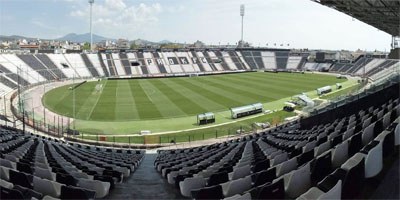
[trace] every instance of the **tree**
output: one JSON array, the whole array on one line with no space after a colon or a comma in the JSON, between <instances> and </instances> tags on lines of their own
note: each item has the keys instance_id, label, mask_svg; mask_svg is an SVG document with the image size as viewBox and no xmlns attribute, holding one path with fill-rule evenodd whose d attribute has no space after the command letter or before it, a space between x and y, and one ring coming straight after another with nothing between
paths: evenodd
<instances>
[{"instance_id":1,"label":"tree","mask_svg":"<svg viewBox=\"0 0 400 200\"><path fill-rule=\"evenodd\" d=\"M83 50L90 50L90 43L86 42L85 42L83 46Z\"/></svg>"},{"instance_id":2,"label":"tree","mask_svg":"<svg viewBox=\"0 0 400 200\"><path fill-rule=\"evenodd\" d=\"M139 44L138 46L137 44L133 42L132 44L131 42L130 49L138 49L139 48Z\"/></svg>"}]
</instances>

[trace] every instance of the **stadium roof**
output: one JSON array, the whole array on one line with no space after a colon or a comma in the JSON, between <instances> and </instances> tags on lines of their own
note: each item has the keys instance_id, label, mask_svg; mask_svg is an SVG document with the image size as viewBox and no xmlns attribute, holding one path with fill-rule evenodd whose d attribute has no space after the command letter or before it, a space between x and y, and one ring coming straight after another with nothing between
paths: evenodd
<instances>
[{"instance_id":1,"label":"stadium roof","mask_svg":"<svg viewBox=\"0 0 400 200\"><path fill-rule=\"evenodd\" d=\"M330 7L344 13L379 29L393 36L400 36L400 0L312 0L326 6Z\"/></svg>"}]
</instances>

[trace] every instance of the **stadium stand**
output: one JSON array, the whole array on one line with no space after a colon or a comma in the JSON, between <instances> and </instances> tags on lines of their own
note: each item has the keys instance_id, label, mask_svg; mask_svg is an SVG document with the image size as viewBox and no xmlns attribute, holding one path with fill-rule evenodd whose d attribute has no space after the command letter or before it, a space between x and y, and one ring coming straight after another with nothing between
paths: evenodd
<instances>
[{"instance_id":1,"label":"stadium stand","mask_svg":"<svg viewBox=\"0 0 400 200\"><path fill-rule=\"evenodd\" d=\"M105 76L109 77L110 75L110 73L107 68L103 59L102 54L99 53L98 56L100 63L100 65L103 70Z\"/></svg>"},{"instance_id":2,"label":"stadium stand","mask_svg":"<svg viewBox=\"0 0 400 200\"><path fill-rule=\"evenodd\" d=\"M46 68L44 64L43 64L32 55L17 55L18 57L30 67L36 71L48 80L53 80L56 78L53 73L52 73Z\"/></svg>"},{"instance_id":3,"label":"stadium stand","mask_svg":"<svg viewBox=\"0 0 400 200\"><path fill-rule=\"evenodd\" d=\"M160 151L154 165L157 170L169 183L177 188L183 196L196 199L275 199L292 198L305 199L328 198L340 199L357 198L363 187L364 180L377 176L382 169L383 157L394 154L395 139L399 133L394 130L399 126L396 120L400 115L400 108L398 96L398 83L388 88L330 111L314 116L299 124L295 123L280 126L261 133L250 135L240 139L204 146L192 148ZM381 98L382 94L386 94L386 98ZM338 116L333 113L343 113Z\"/></svg>"},{"instance_id":4,"label":"stadium stand","mask_svg":"<svg viewBox=\"0 0 400 200\"><path fill-rule=\"evenodd\" d=\"M39 60L59 79L65 79L66 77L62 71L52 62L46 54L36 54L35 57Z\"/></svg>"},{"instance_id":5,"label":"stadium stand","mask_svg":"<svg viewBox=\"0 0 400 200\"><path fill-rule=\"evenodd\" d=\"M105 55L101 57L105 58L106 62L108 66L108 70L109 70L111 76L118 76L117 71L116 71L114 62L111 54L103 54L101 55Z\"/></svg>"},{"instance_id":6,"label":"stadium stand","mask_svg":"<svg viewBox=\"0 0 400 200\"><path fill-rule=\"evenodd\" d=\"M120 53L119 55L121 63L124 68L125 72L125 74L130 75L132 75L132 72L130 64L127 56L126 53Z\"/></svg>"},{"instance_id":7,"label":"stadium stand","mask_svg":"<svg viewBox=\"0 0 400 200\"><path fill-rule=\"evenodd\" d=\"M18 75L13 73L5 67L4 66L0 64L0 69L1 73L4 73L5 75L16 83L18 83L19 80L20 82L20 84L24 86L26 86L30 84L23 78Z\"/></svg>"},{"instance_id":8,"label":"stadium stand","mask_svg":"<svg viewBox=\"0 0 400 200\"><path fill-rule=\"evenodd\" d=\"M85 64L85 65L91 74L92 77L98 77L100 76L96 69L89 59L88 55L86 54L81 54L83 60Z\"/></svg>"},{"instance_id":9,"label":"stadium stand","mask_svg":"<svg viewBox=\"0 0 400 200\"><path fill-rule=\"evenodd\" d=\"M125 70L121 62L119 55L119 53L113 53L111 54L112 58L112 63L114 64L116 72L117 72L118 76L124 76L129 74L126 74Z\"/></svg>"},{"instance_id":10,"label":"stadium stand","mask_svg":"<svg viewBox=\"0 0 400 200\"><path fill-rule=\"evenodd\" d=\"M144 58L143 52L137 52L137 54L138 62L140 63L140 67L142 74L147 75L149 74L149 69L148 71L147 65Z\"/></svg>"},{"instance_id":11,"label":"stadium stand","mask_svg":"<svg viewBox=\"0 0 400 200\"><path fill-rule=\"evenodd\" d=\"M12 127L0 126L1 156L0 160L1 188L1 198L8 199L14 198L25 199L29 199L33 198L40 199L48 197L50 198L69 199L85 199L104 198L113 190L116 185L121 184L137 169L144 157L144 151L121 149L114 149L69 143L62 142L54 139L25 134L21 131Z\"/></svg>"}]
</instances>

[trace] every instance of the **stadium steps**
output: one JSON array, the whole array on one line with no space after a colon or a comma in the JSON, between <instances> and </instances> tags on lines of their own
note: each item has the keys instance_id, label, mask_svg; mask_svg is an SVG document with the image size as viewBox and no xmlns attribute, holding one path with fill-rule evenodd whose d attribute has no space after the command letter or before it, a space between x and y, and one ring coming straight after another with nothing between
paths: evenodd
<instances>
[{"instance_id":1,"label":"stadium steps","mask_svg":"<svg viewBox=\"0 0 400 200\"><path fill-rule=\"evenodd\" d=\"M105 54L106 56L108 66L111 76L118 76L117 72L116 71L114 62L112 57L111 54Z\"/></svg>"},{"instance_id":2,"label":"stadium steps","mask_svg":"<svg viewBox=\"0 0 400 200\"><path fill-rule=\"evenodd\" d=\"M303 56L302 57L297 67L298 70L302 70L303 69L305 64L307 61L307 57Z\"/></svg>"},{"instance_id":3,"label":"stadium steps","mask_svg":"<svg viewBox=\"0 0 400 200\"><path fill-rule=\"evenodd\" d=\"M49 80L54 80L56 79L55 75L48 70L41 62L32 55L16 55L31 68L36 71L46 79Z\"/></svg>"},{"instance_id":4,"label":"stadium steps","mask_svg":"<svg viewBox=\"0 0 400 200\"><path fill-rule=\"evenodd\" d=\"M231 70L227 64L221 52L219 51L214 51L215 54L218 58L219 59L221 60L221 66L222 66L224 70L229 71Z\"/></svg>"},{"instance_id":5,"label":"stadium steps","mask_svg":"<svg viewBox=\"0 0 400 200\"><path fill-rule=\"evenodd\" d=\"M21 85L26 86L30 84L23 78L17 74L12 73L12 72L2 65L0 63L0 71L1 71L6 74L5 75L16 83L18 83L18 78L19 80L21 84Z\"/></svg>"},{"instance_id":6,"label":"stadium steps","mask_svg":"<svg viewBox=\"0 0 400 200\"><path fill-rule=\"evenodd\" d=\"M54 64L46 54L35 54L36 58L38 59L50 69L58 78L63 79L67 78L65 74Z\"/></svg>"},{"instance_id":7,"label":"stadium steps","mask_svg":"<svg viewBox=\"0 0 400 200\"><path fill-rule=\"evenodd\" d=\"M201 61L195 52L192 50L191 52L190 50L190 54L194 57L192 58L196 58L196 62L198 62L193 64L197 64L198 65L201 72L205 72L207 70L205 70L203 65Z\"/></svg>"},{"instance_id":8,"label":"stadium steps","mask_svg":"<svg viewBox=\"0 0 400 200\"><path fill-rule=\"evenodd\" d=\"M162 60L157 52L152 52L152 54L155 60L155 62L159 69L160 73L164 74L168 74L167 73L164 63L163 64ZM162 62L159 62L160 61Z\"/></svg>"},{"instance_id":9,"label":"stadium steps","mask_svg":"<svg viewBox=\"0 0 400 200\"><path fill-rule=\"evenodd\" d=\"M249 66L252 70L257 70L258 68L258 67L254 60L250 51L241 51L241 53L245 61Z\"/></svg>"},{"instance_id":10,"label":"stadium steps","mask_svg":"<svg viewBox=\"0 0 400 200\"><path fill-rule=\"evenodd\" d=\"M263 60L262 61L262 56L260 51L252 51L251 53L254 60L258 67L258 69L265 69L265 66Z\"/></svg>"},{"instance_id":11,"label":"stadium steps","mask_svg":"<svg viewBox=\"0 0 400 200\"><path fill-rule=\"evenodd\" d=\"M212 69L214 71L218 71L218 70L215 66L208 52L209 51L204 51L203 53L205 57L205 58Z\"/></svg>"},{"instance_id":12,"label":"stadium steps","mask_svg":"<svg viewBox=\"0 0 400 200\"><path fill-rule=\"evenodd\" d=\"M145 63L143 52L137 52L137 55L138 61L141 65L140 67L142 71L142 72L144 75L148 75L149 74L149 70L147 68L146 61Z\"/></svg>"},{"instance_id":13,"label":"stadium steps","mask_svg":"<svg viewBox=\"0 0 400 200\"><path fill-rule=\"evenodd\" d=\"M119 54L121 63L123 66L125 70L125 73L128 75L132 75L132 71L131 68L130 63L126 54L125 53L121 53Z\"/></svg>"},{"instance_id":14,"label":"stadium steps","mask_svg":"<svg viewBox=\"0 0 400 200\"><path fill-rule=\"evenodd\" d=\"M232 60L237 68L237 69L242 70L245 68L243 63L242 62L239 58L235 51L228 51L228 53L230 56Z\"/></svg>"},{"instance_id":15,"label":"stadium steps","mask_svg":"<svg viewBox=\"0 0 400 200\"><path fill-rule=\"evenodd\" d=\"M153 164L156 158L157 154L146 154L140 166L130 178L126 180L125 184L118 185L114 188L113 192L107 197L110 199L184 199L178 192L176 192L175 188L170 186L165 179L163 179L159 173L154 168Z\"/></svg>"},{"instance_id":16,"label":"stadium steps","mask_svg":"<svg viewBox=\"0 0 400 200\"><path fill-rule=\"evenodd\" d=\"M8 78L4 76L0 76L0 82L12 89L14 89L18 87L18 85L12 81L8 79Z\"/></svg>"},{"instance_id":17,"label":"stadium steps","mask_svg":"<svg viewBox=\"0 0 400 200\"><path fill-rule=\"evenodd\" d=\"M277 69L280 70L286 70L286 68L288 61L289 55L289 51L285 52L277 51L276 53L275 51L276 59Z\"/></svg>"},{"instance_id":18,"label":"stadium steps","mask_svg":"<svg viewBox=\"0 0 400 200\"><path fill-rule=\"evenodd\" d=\"M81 56L86 66L90 73L91 73L92 77L99 77L99 74L92 63L91 62L88 57L87 54L81 54Z\"/></svg>"},{"instance_id":19,"label":"stadium steps","mask_svg":"<svg viewBox=\"0 0 400 200\"><path fill-rule=\"evenodd\" d=\"M109 77L110 75L105 64L103 59L101 53L98 53L98 55L101 67L102 67L104 74L106 77Z\"/></svg>"}]
</instances>

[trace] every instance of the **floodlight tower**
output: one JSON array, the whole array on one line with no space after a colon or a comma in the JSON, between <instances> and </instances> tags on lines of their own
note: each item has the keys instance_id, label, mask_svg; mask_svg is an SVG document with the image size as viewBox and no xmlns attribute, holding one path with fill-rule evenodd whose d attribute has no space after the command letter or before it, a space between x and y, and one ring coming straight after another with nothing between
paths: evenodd
<instances>
[{"instance_id":1,"label":"floodlight tower","mask_svg":"<svg viewBox=\"0 0 400 200\"><path fill-rule=\"evenodd\" d=\"M244 25L244 21L245 9L245 5L243 4L241 4L240 9L240 15L242 19L241 24L241 43L243 43L243 39Z\"/></svg>"},{"instance_id":2,"label":"floodlight tower","mask_svg":"<svg viewBox=\"0 0 400 200\"><path fill-rule=\"evenodd\" d=\"M90 5L90 50L93 50L93 40L92 25L92 9L94 2L94 0L88 0L88 1Z\"/></svg>"}]
</instances>

